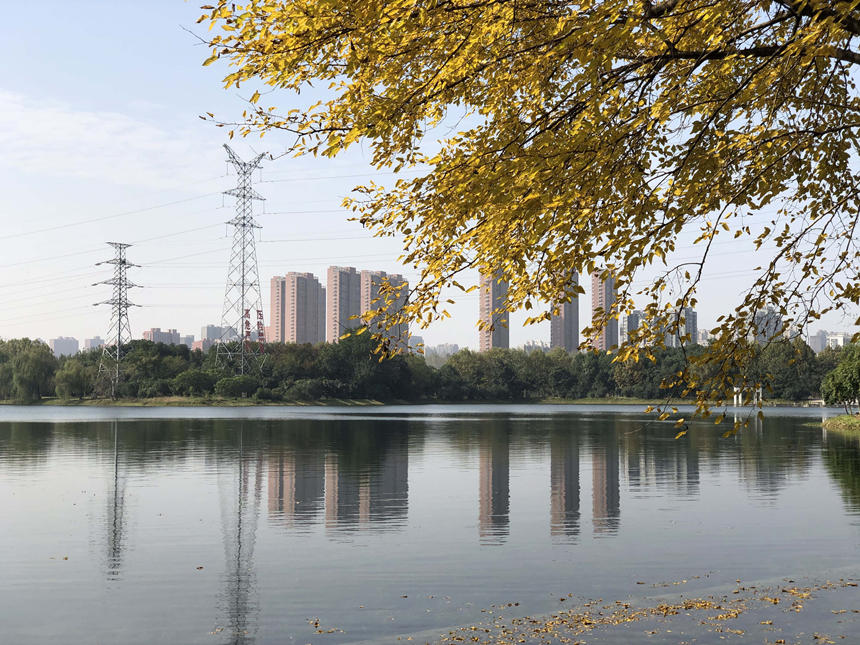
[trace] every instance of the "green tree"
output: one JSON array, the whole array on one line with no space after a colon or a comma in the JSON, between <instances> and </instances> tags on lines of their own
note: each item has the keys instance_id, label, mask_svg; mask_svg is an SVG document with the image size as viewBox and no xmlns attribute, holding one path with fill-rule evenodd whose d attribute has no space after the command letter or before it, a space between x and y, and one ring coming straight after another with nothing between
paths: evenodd
<instances>
[{"instance_id":1,"label":"green tree","mask_svg":"<svg viewBox=\"0 0 860 645\"><path fill-rule=\"evenodd\" d=\"M785 339L773 341L764 347L758 360L765 384L769 386L774 398L796 401L810 398L819 391L820 385L815 354L805 342L798 338L792 341Z\"/></svg>"},{"instance_id":2,"label":"green tree","mask_svg":"<svg viewBox=\"0 0 860 645\"><path fill-rule=\"evenodd\" d=\"M839 404L845 407L846 413L851 414L854 406L860 398L860 343L853 343L842 350L839 365L825 377L821 388L823 397L828 404Z\"/></svg>"},{"instance_id":3,"label":"green tree","mask_svg":"<svg viewBox=\"0 0 860 645\"><path fill-rule=\"evenodd\" d=\"M14 356L12 362L14 398L22 402L35 402L40 400L42 396L53 392L53 377L57 367L57 360L48 346L40 342L23 339L19 350Z\"/></svg>"},{"instance_id":4,"label":"green tree","mask_svg":"<svg viewBox=\"0 0 860 645\"><path fill-rule=\"evenodd\" d=\"M251 397L260 386L259 381L256 377L249 375L238 375L240 376L226 377L218 380L215 386L215 393L219 396L227 398Z\"/></svg>"},{"instance_id":5,"label":"green tree","mask_svg":"<svg viewBox=\"0 0 860 645\"><path fill-rule=\"evenodd\" d=\"M171 382L171 389L175 394L197 396L210 394L214 391L215 385L218 380L218 375L210 371L201 369L189 369L175 376Z\"/></svg>"},{"instance_id":6,"label":"green tree","mask_svg":"<svg viewBox=\"0 0 860 645\"><path fill-rule=\"evenodd\" d=\"M64 399L81 398L92 394L95 377L94 370L75 357L65 361L55 375L55 387L57 396Z\"/></svg>"}]
</instances>

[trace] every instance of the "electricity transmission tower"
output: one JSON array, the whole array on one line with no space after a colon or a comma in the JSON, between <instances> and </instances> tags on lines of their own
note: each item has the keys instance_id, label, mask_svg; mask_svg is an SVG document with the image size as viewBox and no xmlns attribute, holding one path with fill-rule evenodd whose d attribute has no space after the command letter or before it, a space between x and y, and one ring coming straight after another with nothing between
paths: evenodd
<instances>
[{"instance_id":1,"label":"electricity transmission tower","mask_svg":"<svg viewBox=\"0 0 860 645\"><path fill-rule=\"evenodd\" d=\"M113 259L100 262L95 265L114 264L114 276L110 279L96 283L92 286L104 284L113 286L112 298L95 305L110 305L112 309L111 325L106 339L99 367L99 378L105 376L110 379L111 387L111 397L115 399L117 392L117 387L120 380L120 364L122 357L122 345L131 341L131 333L128 318L128 308L136 305L128 301L128 289L140 286L129 281L127 274L128 268L140 266L126 261L126 249L132 245L118 242L108 242L115 250L115 255Z\"/></svg>"},{"instance_id":2,"label":"electricity transmission tower","mask_svg":"<svg viewBox=\"0 0 860 645\"><path fill-rule=\"evenodd\" d=\"M265 335L259 274L254 235L256 229L261 228L253 218L252 200L264 200L252 187L252 172L259 167L265 154L259 154L250 161L242 161L228 145L224 144L229 159L237 173L237 186L223 193L236 198L236 216L227 223L233 226L233 242L228 268L222 322L222 333L220 341L217 345L216 356L219 364L232 363L240 374L259 370L261 365ZM254 340L251 334L256 331Z\"/></svg>"}]
</instances>

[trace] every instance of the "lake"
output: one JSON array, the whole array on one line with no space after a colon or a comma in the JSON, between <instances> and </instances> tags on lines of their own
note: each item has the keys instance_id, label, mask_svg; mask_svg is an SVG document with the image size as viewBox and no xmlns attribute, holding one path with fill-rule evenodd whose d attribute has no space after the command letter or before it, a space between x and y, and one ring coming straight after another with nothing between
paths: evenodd
<instances>
[{"instance_id":1,"label":"lake","mask_svg":"<svg viewBox=\"0 0 860 645\"><path fill-rule=\"evenodd\" d=\"M777 642L774 630L794 636L822 631L860 643L856 581L860 574L860 442L820 430L822 410L774 409L734 437L721 438L725 426L695 422L680 440L671 423L656 423L636 406L459 406L187 408L0 407L0 643L183 643L396 643L399 639L433 643L459 628L530 616L545 616L593 601L639 605L704 596L756 595L760 589L843 581L811 594L807 609L790 611L790 596L774 606L771 626L757 614L734 619L755 642ZM708 642L742 636L691 618L677 628L659 624L647 642ZM653 628L626 624L589 635L587 642L638 642Z\"/></svg>"}]
</instances>

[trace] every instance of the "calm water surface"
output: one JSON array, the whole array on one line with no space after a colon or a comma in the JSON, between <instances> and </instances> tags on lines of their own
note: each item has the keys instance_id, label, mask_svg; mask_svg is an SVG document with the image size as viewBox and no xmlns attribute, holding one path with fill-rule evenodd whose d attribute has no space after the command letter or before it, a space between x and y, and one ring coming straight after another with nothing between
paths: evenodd
<instances>
[{"instance_id":1,"label":"calm water surface","mask_svg":"<svg viewBox=\"0 0 860 645\"><path fill-rule=\"evenodd\" d=\"M480 619L491 605L518 601L521 615L557 611L560 598L629 598L638 583L698 578L706 588L785 577L858 577L860 565L860 444L815 428L821 411L773 410L764 421L728 440L711 424L694 425L687 437L675 441L672 425L648 423L638 408L551 406L430 406L426 407L195 409L0 408L0 643L387 643L411 636L422 639ZM860 640L860 624L846 629Z\"/></svg>"}]
</instances>

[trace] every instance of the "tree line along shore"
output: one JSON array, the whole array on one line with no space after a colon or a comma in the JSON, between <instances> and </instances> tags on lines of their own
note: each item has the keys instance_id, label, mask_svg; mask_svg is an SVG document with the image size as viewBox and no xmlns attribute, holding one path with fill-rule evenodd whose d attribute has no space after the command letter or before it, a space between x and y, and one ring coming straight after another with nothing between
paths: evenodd
<instances>
[{"instance_id":1,"label":"tree line along shore","mask_svg":"<svg viewBox=\"0 0 860 645\"><path fill-rule=\"evenodd\" d=\"M421 354L400 355L380 361L369 334L348 337L337 344L304 345L268 343L260 372L236 376L232 365L217 362L214 348L206 353L180 345L168 345L135 339L125 349L117 398L125 400L156 400L168 397L196 401L241 400L245 402L312 402L326 400L421 401L503 401L607 399L618 398L653 400L669 396L682 401L681 392L661 388L661 383L685 365L684 351L673 347L655 351L656 362L619 363L609 354L555 350L549 352L496 349L483 353L461 349L438 368L428 365ZM57 359L43 342L26 339L0 340L0 400L33 404L49 397L64 400L106 399L107 380L99 378L100 349ZM801 340L777 340L758 350L754 376L766 383L765 399L798 402L822 397L830 403L841 403L846 390L829 386L836 372L851 374L858 368L844 365L858 362L857 343L844 349L828 349L816 354ZM692 346L686 353L704 351L702 347Z\"/></svg>"}]
</instances>

